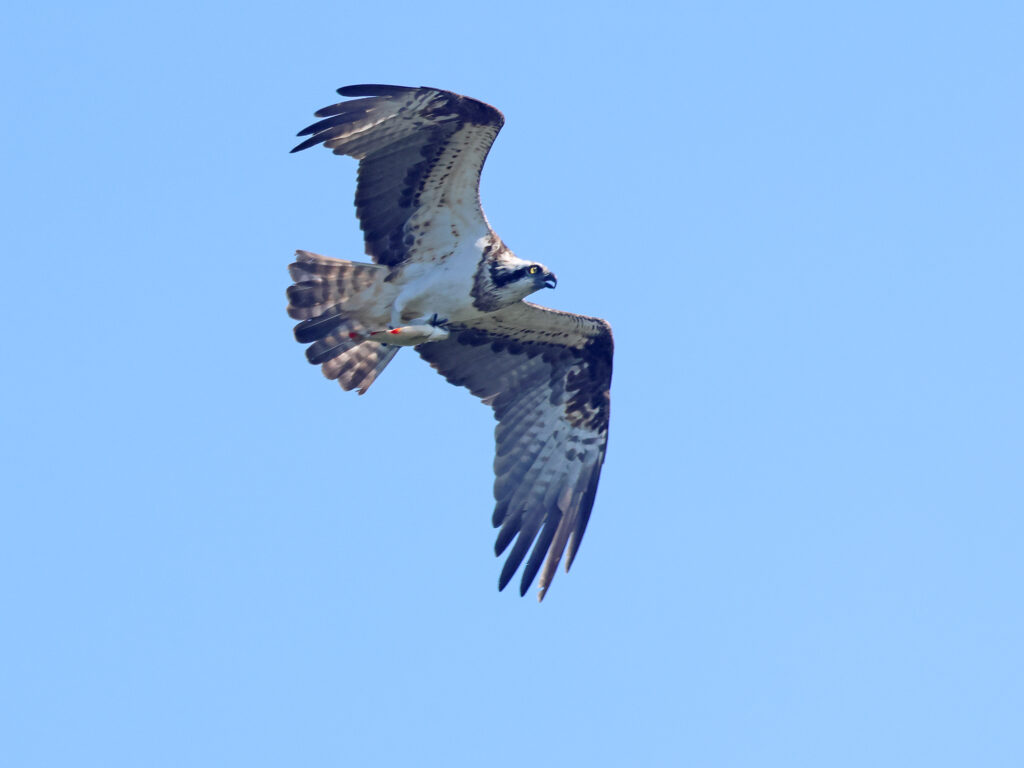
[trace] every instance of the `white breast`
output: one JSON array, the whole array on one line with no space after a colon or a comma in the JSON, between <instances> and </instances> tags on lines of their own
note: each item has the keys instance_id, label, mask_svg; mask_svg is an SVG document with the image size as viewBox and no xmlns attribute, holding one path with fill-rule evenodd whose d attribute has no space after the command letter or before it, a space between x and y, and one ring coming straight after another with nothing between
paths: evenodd
<instances>
[{"instance_id":1,"label":"white breast","mask_svg":"<svg viewBox=\"0 0 1024 768\"><path fill-rule=\"evenodd\" d=\"M438 252L432 249L423 253L423 257L401 267L400 274L392 280L402 286L393 304L394 308L400 311L401 322L407 322L435 314L450 321L461 321L480 314L474 306L471 292L475 275L486 241L482 238L473 243L458 242L454 251Z\"/></svg>"}]
</instances>

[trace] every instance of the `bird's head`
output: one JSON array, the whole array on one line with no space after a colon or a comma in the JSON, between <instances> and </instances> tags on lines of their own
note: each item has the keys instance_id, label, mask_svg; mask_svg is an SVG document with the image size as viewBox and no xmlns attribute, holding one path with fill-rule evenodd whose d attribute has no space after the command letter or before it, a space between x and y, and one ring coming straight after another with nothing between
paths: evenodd
<instances>
[{"instance_id":1,"label":"bird's head","mask_svg":"<svg viewBox=\"0 0 1024 768\"><path fill-rule=\"evenodd\" d=\"M543 288L556 288L557 278L549 269L540 263L530 262L514 257L507 257L490 264L491 293L503 305L514 303Z\"/></svg>"},{"instance_id":2,"label":"bird's head","mask_svg":"<svg viewBox=\"0 0 1024 768\"><path fill-rule=\"evenodd\" d=\"M527 269L527 275L531 276L538 285L537 290L541 288L549 288L554 289L557 285L557 277L547 268L540 264L533 263Z\"/></svg>"}]
</instances>

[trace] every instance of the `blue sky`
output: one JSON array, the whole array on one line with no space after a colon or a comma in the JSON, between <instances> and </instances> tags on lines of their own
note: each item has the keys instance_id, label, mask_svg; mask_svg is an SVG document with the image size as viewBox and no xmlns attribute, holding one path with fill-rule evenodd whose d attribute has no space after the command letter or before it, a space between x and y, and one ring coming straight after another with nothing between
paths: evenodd
<instances>
[{"instance_id":1,"label":"blue sky","mask_svg":"<svg viewBox=\"0 0 1024 768\"><path fill-rule=\"evenodd\" d=\"M5 264L2 470L7 497L0 546L0 741L10 766L438 765L1017 766L1024 762L1024 523L1024 409L1022 12L1012 3L386 4L304 3L57 4L16 3L3 28ZM404 352L362 399L342 392L305 362L284 310L288 263L295 248L361 259L362 243L352 207L355 163L320 150L289 156L295 132L346 83L432 84L487 100L508 117L483 174L483 202L493 225L513 249L556 270L560 286L542 298L554 307L609 318L616 334L611 443L590 527L571 574L559 573L544 604L497 591L491 515L491 412Z\"/></svg>"}]
</instances>

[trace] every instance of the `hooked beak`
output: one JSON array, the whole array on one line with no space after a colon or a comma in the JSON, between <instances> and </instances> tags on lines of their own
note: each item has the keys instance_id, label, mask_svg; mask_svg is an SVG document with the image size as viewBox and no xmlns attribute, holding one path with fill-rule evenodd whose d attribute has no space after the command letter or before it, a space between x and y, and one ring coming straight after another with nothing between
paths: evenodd
<instances>
[{"instance_id":1,"label":"hooked beak","mask_svg":"<svg viewBox=\"0 0 1024 768\"><path fill-rule=\"evenodd\" d=\"M545 287L553 289L557 286L557 277L553 274L549 273L546 277L544 283Z\"/></svg>"}]
</instances>

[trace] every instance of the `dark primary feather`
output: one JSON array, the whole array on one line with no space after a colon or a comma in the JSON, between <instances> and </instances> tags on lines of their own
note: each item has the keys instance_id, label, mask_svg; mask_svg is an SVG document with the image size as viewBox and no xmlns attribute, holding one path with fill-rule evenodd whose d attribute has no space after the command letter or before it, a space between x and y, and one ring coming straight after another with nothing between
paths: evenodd
<instances>
[{"instance_id":1,"label":"dark primary feather","mask_svg":"<svg viewBox=\"0 0 1024 768\"><path fill-rule=\"evenodd\" d=\"M564 553L567 571L575 557L592 510L607 442L613 345L610 329L605 321L559 312L524 303L487 315L474 326L453 326L450 339L418 346L416 351L452 383L466 388L492 406L496 417L495 498L494 525L500 529L494 546L498 556L512 545L498 581L502 590L525 561L519 591L524 595L539 571L541 600Z\"/></svg>"},{"instance_id":2,"label":"dark primary feather","mask_svg":"<svg viewBox=\"0 0 1024 768\"><path fill-rule=\"evenodd\" d=\"M347 97L370 96L399 95L409 91L416 90L416 88L412 87L378 84L362 84L358 85L343 86L337 89L338 94Z\"/></svg>"},{"instance_id":3,"label":"dark primary feather","mask_svg":"<svg viewBox=\"0 0 1024 768\"><path fill-rule=\"evenodd\" d=\"M355 202L368 253L378 264L393 266L410 258L410 246L430 231L430 217L424 217L414 226L415 213L439 207L472 206L470 214L478 227L489 231L479 203L478 189L480 172L490 148L505 119L498 110L482 102L440 89L377 85L355 85L337 89L342 96L360 97L320 109L315 116L323 118L297 134L310 137L292 149L293 153L321 143L336 152L360 159Z\"/></svg>"}]
</instances>

